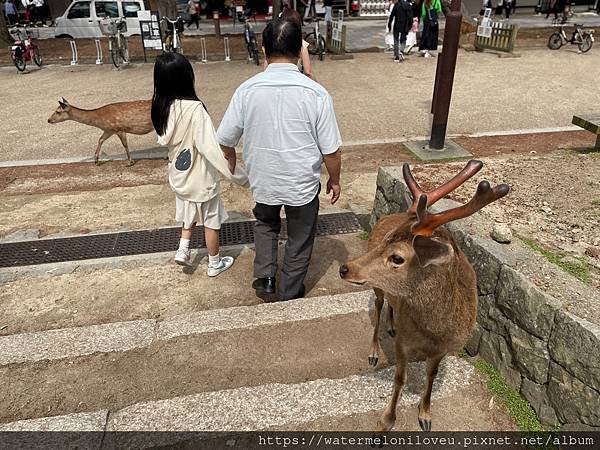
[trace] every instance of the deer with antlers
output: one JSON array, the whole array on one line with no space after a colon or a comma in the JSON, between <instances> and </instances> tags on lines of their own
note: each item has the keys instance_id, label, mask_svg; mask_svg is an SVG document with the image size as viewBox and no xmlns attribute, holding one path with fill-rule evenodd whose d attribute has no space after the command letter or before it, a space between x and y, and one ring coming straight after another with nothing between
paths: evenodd
<instances>
[{"instance_id":1,"label":"deer with antlers","mask_svg":"<svg viewBox=\"0 0 600 450\"><path fill-rule=\"evenodd\" d=\"M379 352L378 329L385 294L391 311L388 317L388 333L395 337L396 366L392 396L376 427L376 431L389 431L395 424L397 403L406 379L407 361L426 361L427 382L418 407L418 421L422 430L431 431L430 401L433 382L437 374L439 364L446 354L460 350L470 335L476 319L477 299L476 275L464 253L458 248L451 235L442 225L451 221L470 216L492 202L507 195L510 186L502 184L492 188L488 181L481 181L474 196L467 204L436 214L428 212L427 208L474 176L484 166L481 161L472 160L452 179L438 188L427 192L423 191L412 175L408 164L403 165L403 177L414 199L406 212L383 217L374 226L365 255L342 265L339 270L341 278L351 283L371 286L375 291L376 319L369 364L376 365Z\"/></svg>"},{"instance_id":2,"label":"deer with antlers","mask_svg":"<svg viewBox=\"0 0 600 450\"><path fill-rule=\"evenodd\" d=\"M112 103L93 110L86 110L70 105L68 101L63 98L59 102L59 106L49 118L48 123L53 124L70 120L99 128L104 132L99 139L95 154L95 164L98 164L101 147L105 140L115 134L119 137L127 155L129 167L134 163L129 151L126 133L144 135L154 130L151 118L151 100L146 100Z\"/></svg>"}]
</instances>

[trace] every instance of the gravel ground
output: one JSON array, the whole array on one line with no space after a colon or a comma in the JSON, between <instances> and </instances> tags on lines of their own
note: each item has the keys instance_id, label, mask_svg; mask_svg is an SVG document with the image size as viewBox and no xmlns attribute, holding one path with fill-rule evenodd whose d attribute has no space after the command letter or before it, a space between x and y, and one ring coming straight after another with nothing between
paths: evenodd
<instances>
[{"instance_id":1,"label":"gravel ground","mask_svg":"<svg viewBox=\"0 0 600 450\"><path fill-rule=\"evenodd\" d=\"M562 261L577 265L584 262L589 272L588 284L600 289L600 178L600 158L598 153L580 153L576 151L560 151L544 156L523 156L512 158L484 158L485 165L480 174L450 195L453 199L464 203L469 200L475 191L476 184L483 179L489 180L492 184L507 183L511 186L511 191L507 197L486 207L482 213L499 222L506 223L519 236L533 241L552 253L562 257ZM415 168L414 173L419 181L424 180L424 185L431 186L454 175L465 163L461 162L452 164L420 166Z\"/></svg>"},{"instance_id":2,"label":"gravel ground","mask_svg":"<svg viewBox=\"0 0 600 450\"><path fill-rule=\"evenodd\" d=\"M600 91L590 89L590 74L600 70L600 58L593 52L580 56L569 48L558 52L539 50L523 51L521 58L499 58L490 54L459 53L448 132L457 134L499 130L569 126L573 113L595 113L600 100ZM47 119L56 107L58 98L64 96L76 106L91 108L112 102L148 98L152 96L152 66L146 63L117 72L108 66L51 66L18 76L14 68L0 68L0 83L3 87L0 129L0 161L39 159L92 155L101 131L71 122L54 125L47 124ZM428 135L429 129L429 109L436 64L435 57L428 60L412 55L401 65L393 63L389 54L358 54L354 60L314 62L317 77L333 96L338 120L344 141L387 139ZM218 124L236 87L259 70L256 66L236 61L195 65L199 95L205 100L214 121ZM130 149L135 150L156 147L155 136L151 134L144 136L130 136ZM565 97L565 79L558 76L550 76L557 67L569 67L568 101L558 101ZM117 138L113 137L106 142L103 149L112 154L124 152Z\"/></svg>"}]
</instances>

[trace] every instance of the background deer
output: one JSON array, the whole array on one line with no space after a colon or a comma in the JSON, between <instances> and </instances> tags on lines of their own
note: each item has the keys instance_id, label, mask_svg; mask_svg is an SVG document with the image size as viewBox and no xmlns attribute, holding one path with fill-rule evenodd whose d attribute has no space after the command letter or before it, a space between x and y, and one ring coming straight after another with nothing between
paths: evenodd
<instances>
[{"instance_id":1,"label":"background deer","mask_svg":"<svg viewBox=\"0 0 600 450\"><path fill-rule=\"evenodd\" d=\"M441 225L468 216L509 193L509 186L504 184L491 188L487 181L481 181L474 196L467 204L436 214L428 213L427 208L475 175L483 166L482 161L469 161L465 168L451 180L434 190L425 193L412 176L408 163L403 166L404 179L413 196L413 202L407 212L386 216L375 224L368 245L368 252L363 256L340 266L340 276L349 282L361 285L367 284L373 287L376 297L376 323L369 363L375 365L379 353L378 332L380 314L385 294L393 314L388 326L395 338L396 368L392 396L376 427L376 431L389 431L395 424L397 403L406 379L406 366L408 361L426 361L427 383L419 404L418 421L422 430L431 431L430 399L432 387L440 362L446 354L460 350L470 335L476 318L477 304L476 276L472 267L447 230Z\"/></svg>"},{"instance_id":2,"label":"background deer","mask_svg":"<svg viewBox=\"0 0 600 450\"><path fill-rule=\"evenodd\" d=\"M119 137L127 155L129 167L134 164L130 154L127 142L127 133L139 135L146 134L154 130L151 118L151 100L146 100L115 103L109 104L93 110L86 110L74 107L63 98L59 102L59 106L47 121L52 124L70 120L99 128L104 131L99 140L95 154L95 161L97 165L101 148L105 140L115 134Z\"/></svg>"}]
</instances>

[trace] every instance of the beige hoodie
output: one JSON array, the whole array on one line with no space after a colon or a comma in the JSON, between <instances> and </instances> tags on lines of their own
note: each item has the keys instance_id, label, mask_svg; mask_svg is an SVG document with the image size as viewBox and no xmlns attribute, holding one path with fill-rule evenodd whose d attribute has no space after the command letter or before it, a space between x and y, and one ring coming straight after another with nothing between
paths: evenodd
<instances>
[{"instance_id":1,"label":"beige hoodie","mask_svg":"<svg viewBox=\"0 0 600 450\"><path fill-rule=\"evenodd\" d=\"M169 147L168 157L169 161L168 169L170 186L180 199L201 203L207 201L220 193L220 177L219 173L234 182L245 187L249 186L248 178L244 170L237 164L233 175L229 170L227 161L224 156L218 143L215 130L210 117L204 108L201 102L189 100L175 100L171 106L166 132L158 138L158 143Z\"/></svg>"}]
</instances>

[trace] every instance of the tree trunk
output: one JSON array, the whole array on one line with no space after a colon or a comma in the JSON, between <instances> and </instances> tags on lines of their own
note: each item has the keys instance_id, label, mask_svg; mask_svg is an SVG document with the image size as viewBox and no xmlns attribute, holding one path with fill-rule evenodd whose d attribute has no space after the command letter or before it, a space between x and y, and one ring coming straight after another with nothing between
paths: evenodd
<instances>
[{"instance_id":1,"label":"tree trunk","mask_svg":"<svg viewBox=\"0 0 600 450\"><path fill-rule=\"evenodd\" d=\"M12 44L13 41L8 31L8 27L4 16L3 11L0 11L0 45L5 48L9 45Z\"/></svg>"},{"instance_id":2,"label":"tree trunk","mask_svg":"<svg viewBox=\"0 0 600 450\"><path fill-rule=\"evenodd\" d=\"M176 0L156 0L156 5L157 3L159 13L161 18L166 17L171 20L175 20L178 14L177 11L177 7Z\"/></svg>"}]
</instances>

